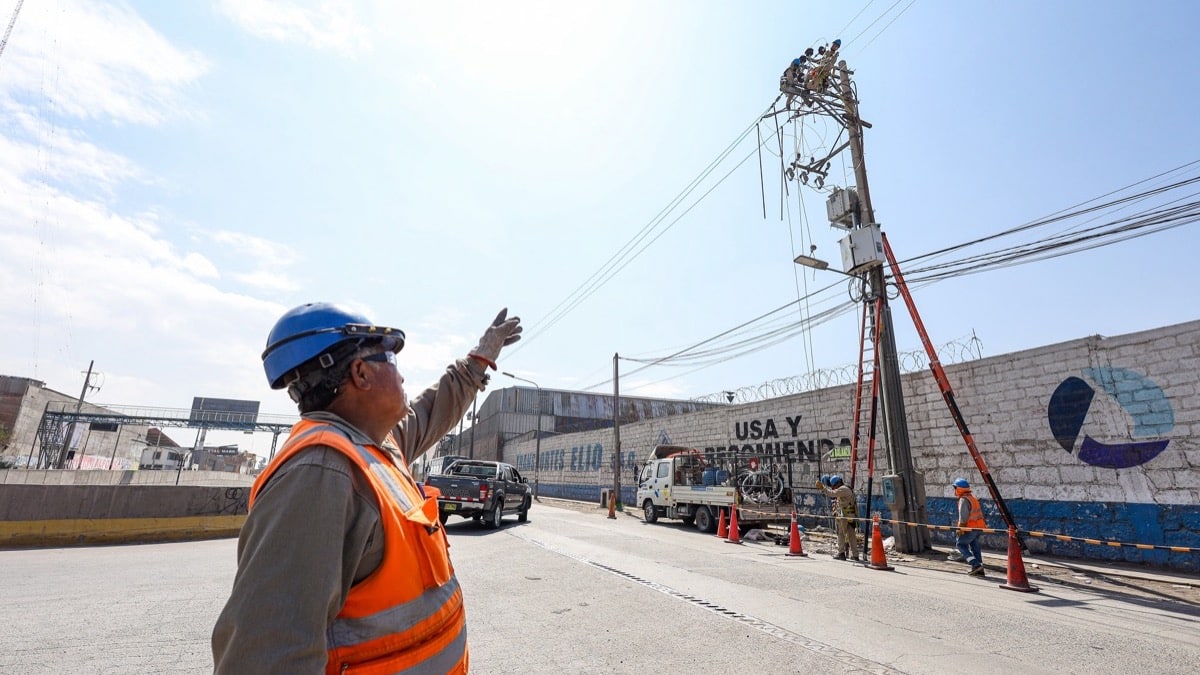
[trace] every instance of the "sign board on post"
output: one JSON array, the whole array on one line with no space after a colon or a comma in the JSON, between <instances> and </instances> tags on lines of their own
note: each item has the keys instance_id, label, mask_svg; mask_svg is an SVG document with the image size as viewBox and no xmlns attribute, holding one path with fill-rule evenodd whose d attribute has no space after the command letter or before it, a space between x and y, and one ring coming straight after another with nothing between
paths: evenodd
<instances>
[{"instance_id":1,"label":"sign board on post","mask_svg":"<svg viewBox=\"0 0 1200 675\"><path fill-rule=\"evenodd\" d=\"M256 423L260 402L254 401L199 397L194 397L189 417L189 426L237 430L253 431Z\"/></svg>"}]
</instances>

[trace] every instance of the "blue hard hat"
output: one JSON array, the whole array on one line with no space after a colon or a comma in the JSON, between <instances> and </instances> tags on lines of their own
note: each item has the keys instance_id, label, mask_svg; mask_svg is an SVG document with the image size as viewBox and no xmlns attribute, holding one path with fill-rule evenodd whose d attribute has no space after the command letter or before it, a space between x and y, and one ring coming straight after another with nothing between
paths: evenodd
<instances>
[{"instance_id":1,"label":"blue hard hat","mask_svg":"<svg viewBox=\"0 0 1200 675\"><path fill-rule=\"evenodd\" d=\"M305 304L288 311L278 320L268 336L266 348L262 355L265 373L272 390L287 387L287 376L308 362L321 356L342 343L354 341L357 345L369 340L385 341L384 348L397 353L403 348L405 336L402 330L373 325L365 316L333 304L321 302Z\"/></svg>"},{"instance_id":2,"label":"blue hard hat","mask_svg":"<svg viewBox=\"0 0 1200 675\"><path fill-rule=\"evenodd\" d=\"M835 474L830 476L829 481L831 487L836 487L842 485L844 481L840 475Z\"/></svg>"},{"instance_id":3,"label":"blue hard hat","mask_svg":"<svg viewBox=\"0 0 1200 675\"><path fill-rule=\"evenodd\" d=\"M802 63L801 62L800 58L795 58L791 63L792 66L798 66Z\"/></svg>"},{"instance_id":4,"label":"blue hard hat","mask_svg":"<svg viewBox=\"0 0 1200 675\"><path fill-rule=\"evenodd\" d=\"M820 477L820 481L823 485L828 486L830 485L830 475L826 474Z\"/></svg>"},{"instance_id":5,"label":"blue hard hat","mask_svg":"<svg viewBox=\"0 0 1200 675\"><path fill-rule=\"evenodd\" d=\"M841 40L840 39L836 39L833 41L833 45L838 46L842 45L841 44Z\"/></svg>"},{"instance_id":6,"label":"blue hard hat","mask_svg":"<svg viewBox=\"0 0 1200 675\"><path fill-rule=\"evenodd\" d=\"M963 478L958 478L953 481L953 486L957 488L969 488L970 486L969 482Z\"/></svg>"}]
</instances>

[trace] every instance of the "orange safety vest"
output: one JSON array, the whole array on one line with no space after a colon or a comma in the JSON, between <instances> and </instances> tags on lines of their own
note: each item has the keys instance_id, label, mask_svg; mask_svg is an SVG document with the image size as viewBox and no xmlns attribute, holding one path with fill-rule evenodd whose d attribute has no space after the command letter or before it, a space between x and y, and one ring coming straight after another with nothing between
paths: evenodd
<instances>
[{"instance_id":1,"label":"orange safety vest","mask_svg":"<svg viewBox=\"0 0 1200 675\"><path fill-rule=\"evenodd\" d=\"M462 593L449 559L444 530L439 526L437 497L424 497L403 462L396 464L385 451L376 446L355 444L341 431L326 423L303 419L292 428L291 435L271 465L256 479L249 497L249 509L253 509L256 497L276 470L302 449L316 445L331 447L350 458L368 480L379 504L384 538L384 555L379 567L366 578L351 587L343 607L326 631L328 654L326 673L467 673L469 659Z\"/></svg>"},{"instance_id":2,"label":"orange safety vest","mask_svg":"<svg viewBox=\"0 0 1200 675\"><path fill-rule=\"evenodd\" d=\"M972 528L986 528L987 524L984 518L979 500L971 492L966 492L959 498L968 500L969 508L967 522L960 527Z\"/></svg>"}]
</instances>

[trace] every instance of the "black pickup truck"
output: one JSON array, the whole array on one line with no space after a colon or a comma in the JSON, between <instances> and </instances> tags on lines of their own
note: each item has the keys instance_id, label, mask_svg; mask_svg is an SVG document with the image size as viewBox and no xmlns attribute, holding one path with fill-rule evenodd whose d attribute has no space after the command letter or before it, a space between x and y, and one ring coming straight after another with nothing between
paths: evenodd
<instances>
[{"instance_id":1,"label":"black pickup truck","mask_svg":"<svg viewBox=\"0 0 1200 675\"><path fill-rule=\"evenodd\" d=\"M426 484L439 489L439 517L443 525L450 515L457 515L483 523L491 529L499 528L504 515L518 514L518 522L527 522L532 499L531 488L513 465L500 462L477 460L460 460L451 465L441 475L429 475L426 479Z\"/></svg>"}]
</instances>

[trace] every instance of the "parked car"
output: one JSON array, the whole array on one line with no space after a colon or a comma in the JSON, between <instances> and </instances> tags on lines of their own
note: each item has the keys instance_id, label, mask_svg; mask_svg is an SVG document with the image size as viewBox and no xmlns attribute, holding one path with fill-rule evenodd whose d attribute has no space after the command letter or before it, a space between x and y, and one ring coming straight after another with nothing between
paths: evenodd
<instances>
[{"instance_id":1,"label":"parked car","mask_svg":"<svg viewBox=\"0 0 1200 675\"><path fill-rule=\"evenodd\" d=\"M443 474L429 474L425 482L439 490L439 518L443 524L452 515L470 518L493 529L501 527L503 516L517 514L519 522L526 522L532 501L531 488L513 465L500 462L479 460L459 460L448 467Z\"/></svg>"}]
</instances>

